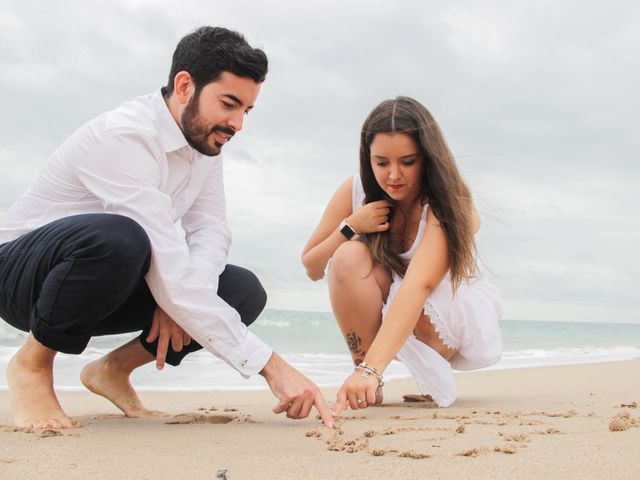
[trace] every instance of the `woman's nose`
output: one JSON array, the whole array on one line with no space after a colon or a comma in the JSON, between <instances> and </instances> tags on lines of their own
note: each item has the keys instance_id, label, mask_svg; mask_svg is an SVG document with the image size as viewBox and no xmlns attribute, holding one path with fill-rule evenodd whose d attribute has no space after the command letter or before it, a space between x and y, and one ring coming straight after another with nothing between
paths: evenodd
<instances>
[{"instance_id":1,"label":"woman's nose","mask_svg":"<svg viewBox=\"0 0 640 480\"><path fill-rule=\"evenodd\" d=\"M400 171L399 166L391 164L393 165L390 166L389 177L391 179L396 179L400 178Z\"/></svg>"}]
</instances>

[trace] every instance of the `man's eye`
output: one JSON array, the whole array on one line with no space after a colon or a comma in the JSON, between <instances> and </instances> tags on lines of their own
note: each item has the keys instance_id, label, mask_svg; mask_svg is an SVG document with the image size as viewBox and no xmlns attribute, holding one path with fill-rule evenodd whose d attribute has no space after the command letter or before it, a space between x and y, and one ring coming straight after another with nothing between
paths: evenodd
<instances>
[{"instance_id":1,"label":"man's eye","mask_svg":"<svg viewBox=\"0 0 640 480\"><path fill-rule=\"evenodd\" d=\"M232 109L234 106L235 105L229 102L222 101L223 106L228 109Z\"/></svg>"}]
</instances>

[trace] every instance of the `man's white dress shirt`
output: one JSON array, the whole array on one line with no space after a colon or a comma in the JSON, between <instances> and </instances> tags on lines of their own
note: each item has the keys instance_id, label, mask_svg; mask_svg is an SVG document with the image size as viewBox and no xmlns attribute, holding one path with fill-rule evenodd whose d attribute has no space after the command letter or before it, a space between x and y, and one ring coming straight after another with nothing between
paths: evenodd
<instances>
[{"instance_id":1,"label":"man's white dress shirt","mask_svg":"<svg viewBox=\"0 0 640 480\"><path fill-rule=\"evenodd\" d=\"M272 350L242 324L238 313L217 296L218 278L225 267L231 236L226 219L222 158L205 156L190 147L159 91L150 95L139 97L99 116L76 131L55 151L31 186L0 219L0 245L48 223L67 216L89 213L107 213L124 215L138 222L149 236L152 248L151 266L145 279L158 305L186 331L194 340L246 376L258 373L270 358ZM182 230L175 225L180 220Z\"/></svg>"}]
</instances>

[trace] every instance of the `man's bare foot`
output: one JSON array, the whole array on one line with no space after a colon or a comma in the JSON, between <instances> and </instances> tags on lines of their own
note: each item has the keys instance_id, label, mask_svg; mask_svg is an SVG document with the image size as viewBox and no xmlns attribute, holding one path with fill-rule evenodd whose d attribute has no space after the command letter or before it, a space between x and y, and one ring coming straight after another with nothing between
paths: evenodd
<instances>
[{"instance_id":1,"label":"man's bare foot","mask_svg":"<svg viewBox=\"0 0 640 480\"><path fill-rule=\"evenodd\" d=\"M166 416L165 413L145 408L136 392L130 382L130 372L122 369L122 366L110 359L108 355L100 359L92 362L86 365L81 372L80 378L84 386L92 392L102 396L110 401L121 410L127 417L136 418L155 416Z\"/></svg>"},{"instance_id":2,"label":"man's bare foot","mask_svg":"<svg viewBox=\"0 0 640 480\"><path fill-rule=\"evenodd\" d=\"M23 346L10 361L7 367L7 379L9 388L11 409L15 426L28 429L43 429L76 428L82 425L78 422L71 420L63 411L54 392L53 383L53 362L56 352L45 347L30 335Z\"/></svg>"}]
</instances>

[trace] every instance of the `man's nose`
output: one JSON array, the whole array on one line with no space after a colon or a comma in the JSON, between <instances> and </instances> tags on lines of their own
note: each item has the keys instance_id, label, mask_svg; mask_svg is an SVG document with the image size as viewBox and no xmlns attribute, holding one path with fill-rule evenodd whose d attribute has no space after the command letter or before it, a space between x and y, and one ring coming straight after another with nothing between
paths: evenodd
<instances>
[{"instance_id":1,"label":"man's nose","mask_svg":"<svg viewBox=\"0 0 640 480\"><path fill-rule=\"evenodd\" d=\"M240 112L232 114L227 122L229 127L233 129L235 132L239 132L242 128L244 120L244 112L240 111Z\"/></svg>"}]
</instances>

